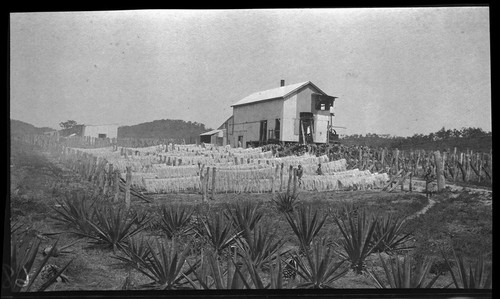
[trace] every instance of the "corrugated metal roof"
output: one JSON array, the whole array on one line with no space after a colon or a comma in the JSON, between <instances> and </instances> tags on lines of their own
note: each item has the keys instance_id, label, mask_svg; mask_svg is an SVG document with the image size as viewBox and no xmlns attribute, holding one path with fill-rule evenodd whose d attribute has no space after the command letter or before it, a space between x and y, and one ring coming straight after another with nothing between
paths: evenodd
<instances>
[{"instance_id":1,"label":"corrugated metal roof","mask_svg":"<svg viewBox=\"0 0 500 299\"><path fill-rule=\"evenodd\" d=\"M221 132L223 130L218 129L210 131L200 134L200 136L213 135L213 134Z\"/></svg>"},{"instance_id":2,"label":"corrugated metal roof","mask_svg":"<svg viewBox=\"0 0 500 299\"><path fill-rule=\"evenodd\" d=\"M272 89L257 92L250 95L246 97L232 105L232 107L262 101L270 99L278 98L282 98L308 84L312 84L315 88L320 89L315 86L309 81L305 81L307 82L303 82L295 84L287 85L280 87Z\"/></svg>"}]
</instances>

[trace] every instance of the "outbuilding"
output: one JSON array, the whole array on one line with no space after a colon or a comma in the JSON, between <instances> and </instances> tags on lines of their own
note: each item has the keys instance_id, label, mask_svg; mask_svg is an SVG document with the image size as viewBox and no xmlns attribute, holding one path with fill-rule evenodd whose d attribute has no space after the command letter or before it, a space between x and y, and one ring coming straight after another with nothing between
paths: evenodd
<instances>
[{"instance_id":1,"label":"outbuilding","mask_svg":"<svg viewBox=\"0 0 500 299\"><path fill-rule=\"evenodd\" d=\"M200 134L200 142L203 143L207 143L214 144L222 146L225 145L224 130L222 129L215 129L217 130L213 130Z\"/></svg>"}]
</instances>

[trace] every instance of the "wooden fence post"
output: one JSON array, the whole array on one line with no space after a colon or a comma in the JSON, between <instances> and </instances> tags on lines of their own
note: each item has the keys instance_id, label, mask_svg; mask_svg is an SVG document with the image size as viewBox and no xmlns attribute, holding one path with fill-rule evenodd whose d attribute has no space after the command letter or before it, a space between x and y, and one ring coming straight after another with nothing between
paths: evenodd
<instances>
[{"instance_id":1,"label":"wooden fence post","mask_svg":"<svg viewBox=\"0 0 500 299\"><path fill-rule=\"evenodd\" d=\"M295 197L297 189L297 169L293 169L293 193L292 197Z\"/></svg>"},{"instance_id":2,"label":"wooden fence post","mask_svg":"<svg viewBox=\"0 0 500 299\"><path fill-rule=\"evenodd\" d=\"M293 174L293 167L294 166L290 165L289 170L289 176L287 188L287 192L286 194L288 198L290 192L292 180Z\"/></svg>"},{"instance_id":3,"label":"wooden fence post","mask_svg":"<svg viewBox=\"0 0 500 299\"><path fill-rule=\"evenodd\" d=\"M127 166L126 169L126 177L125 196L125 200L126 208L129 209L130 207L130 191L132 176L131 170L131 166Z\"/></svg>"},{"instance_id":4,"label":"wooden fence post","mask_svg":"<svg viewBox=\"0 0 500 299\"><path fill-rule=\"evenodd\" d=\"M285 164L281 163L280 170L280 185L279 192L282 192L283 184L283 171L284 165Z\"/></svg>"},{"instance_id":5,"label":"wooden fence post","mask_svg":"<svg viewBox=\"0 0 500 299\"><path fill-rule=\"evenodd\" d=\"M441 155L439 151L435 151L434 153L434 157L436 166L436 174L437 182L438 192L442 191L445 187L445 181L443 173L443 167L441 157Z\"/></svg>"},{"instance_id":6,"label":"wooden fence post","mask_svg":"<svg viewBox=\"0 0 500 299\"><path fill-rule=\"evenodd\" d=\"M206 172L203 184L204 184L203 191L203 201L205 202L207 199L208 186L209 174L210 168L211 167L207 166Z\"/></svg>"},{"instance_id":7,"label":"wooden fence post","mask_svg":"<svg viewBox=\"0 0 500 299\"><path fill-rule=\"evenodd\" d=\"M212 171L212 185L211 196L211 200L215 200L216 184L216 168L217 167L213 166Z\"/></svg>"},{"instance_id":8,"label":"wooden fence post","mask_svg":"<svg viewBox=\"0 0 500 299\"><path fill-rule=\"evenodd\" d=\"M279 166L280 165L276 164L275 171L274 175L272 176L271 183L272 184L271 188L271 192L274 196L275 190L275 179L277 178L279 169Z\"/></svg>"}]
</instances>

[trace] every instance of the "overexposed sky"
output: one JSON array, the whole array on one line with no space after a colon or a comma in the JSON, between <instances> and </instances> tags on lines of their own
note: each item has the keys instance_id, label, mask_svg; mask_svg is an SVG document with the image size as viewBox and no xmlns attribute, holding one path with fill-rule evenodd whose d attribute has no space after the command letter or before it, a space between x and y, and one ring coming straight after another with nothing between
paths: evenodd
<instances>
[{"instance_id":1,"label":"overexposed sky","mask_svg":"<svg viewBox=\"0 0 500 299\"><path fill-rule=\"evenodd\" d=\"M36 125L57 128L60 122L71 119L79 123L132 125L159 119L179 119L204 123L207 127L216 128L233 113L230 105L254 92L278 87L282 78L289 84L310 80L328 94L339 97L335 104L335 125L348 127L340 133L353 134L379 133L404 136L434 132L442 128L478 127L491 131L491 90L489 12L487 7L417 8L225 10L159 10L15 13L10 14L10 117Z\"/></svg>"}]
</instances>

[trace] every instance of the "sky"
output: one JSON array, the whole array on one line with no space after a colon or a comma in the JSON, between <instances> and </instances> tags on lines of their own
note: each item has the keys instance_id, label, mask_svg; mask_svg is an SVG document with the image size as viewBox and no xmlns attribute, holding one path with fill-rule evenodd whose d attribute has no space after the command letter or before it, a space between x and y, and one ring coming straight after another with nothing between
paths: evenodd
<instances>
[{"instance_id":1,"label":"sky","mask_svg":"<svg viewBox=\"0 0 500 299\"><path fill-rule=\"evenodd\" d=\"M161 119L181 119L205 124L209 128L218 128L232 113L231 105L254 92L278 87L282 79L288 84L311 81L328 95L336 96L334 125L347 128L337 130L343 134L361 134L372 133L405 136L435 132L442 128L478 127L491 132L491 89L489 11L488 7L433 7L427 8L278 9L255 10L154 10L10 13L10 117L41 127L59 128L59 123L71 119L83 124L108 124L131 125Z\"/></svg>"}]
</instances>

